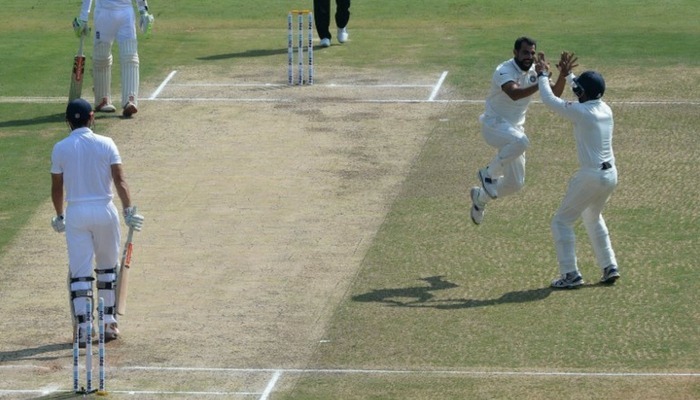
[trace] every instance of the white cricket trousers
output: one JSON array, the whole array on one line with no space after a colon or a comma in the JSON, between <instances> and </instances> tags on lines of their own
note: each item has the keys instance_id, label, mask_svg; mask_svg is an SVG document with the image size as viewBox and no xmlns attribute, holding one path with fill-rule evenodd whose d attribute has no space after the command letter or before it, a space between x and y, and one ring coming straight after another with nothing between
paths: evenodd
<instances>
[{"instance_id":1,"label":"white cricket trousers","mask_svg":"<svg viewBox=\"0 0 700 400\"><path fill-rule=\"evenodd\" d=\"M132 6L116 9L110 9L103 7L96 8L94 17L95 33L93 64L93 77L95 85L95 103L99 104L103 98L111 99L111 84L112 48L114 40L118 41L121 73L121 84L122 90L121 103L124 107L130 100L136 105L138 101L139 75L139 61L135 22L135 14Z\"/></svg>"},{"instance_id":2,"label":"white cricket trousers","mask_svg":"<svg viewBox=\"0 0 700 400\"><path fill-rule=\"evenodd\" d=\"M479 117L482 124L482 135L487 144L499 150L489 165L489 172L492 178L497 179L497 196L502 197L513 194L521 190L525 183L525 167L526 161L525 152L529 145L529 140L525 134L522 126L515 126L503 118L497 117L487 117L483 115Z\"/></svg>"},{"instance_id":3,"label":"white cricket trousers","mask_svg":"<svg viewBox=\"0 0 700 400\"><path fill-rule=\"evenodd\" d=\"M120 239L120 221L118 211L113 202L98 201L100 202L88 202L68 203L65 216L66 224L66 236L70 274L70 278L80 278L93 277L93 269L104 270L115 268L118 264ZM79 297L73 300L73 309L76 316L84 313L87 301L85 297ZM105 306L114 306L114 290L100 291L97 296L105 298ZM88 281L70 283L70 290L84 290L93 289L92 282ZM107 280L113 280L116 275L110 273ZM114 322L111 314L106 322Z\"/></svg>"},{"instance_id":4,"label":"white cricket trousers","mask_svg":"<svg viewBox=\"0 0 700 400\"><path fill-rule=\"evenodd\" d=\"M574 223L581 217L596 257L598 266L602 269L611 265L618 266L611 243L608 229L601 212L617 185L617 171L614 166L608 170L594 169L581 169L571 178L564 198L551 223L551 227L556 249L557 257L561 274L578 271L577 260L575 250L575 242Z\"/></svg>"},{"instance_id":5,"label":"white cricket trousers","mask_svg":"<svg viewBox=\"0 0 700 400\"><path fill-rule=\"evenodd\" d=\"M115 10L100 7L95 9L94 20L95 30L95 40L112 43L113 41L122 42L132 39L136 39L135 13L132 7L127 7Z\"/></svg>"}]
</instances>

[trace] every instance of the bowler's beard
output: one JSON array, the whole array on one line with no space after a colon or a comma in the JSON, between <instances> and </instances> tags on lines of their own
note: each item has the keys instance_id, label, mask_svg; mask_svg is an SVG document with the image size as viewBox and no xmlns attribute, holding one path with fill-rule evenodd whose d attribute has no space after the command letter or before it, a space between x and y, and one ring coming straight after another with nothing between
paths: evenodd
<instances>
[{"instance_id":1,"label":"bowler's beard","mask_svg":"<svg viewBox=\"0 0 700 400\"><path fill-rule=\"evenodd\" d=\"M521 70L526 71L527 71L531 68L532 64L532 60L518 60L517 58L513 60L515 61L515 62ZM525 65L524 62L529 62L530 65L528 66Z\"/></svg>"}]
</instances>

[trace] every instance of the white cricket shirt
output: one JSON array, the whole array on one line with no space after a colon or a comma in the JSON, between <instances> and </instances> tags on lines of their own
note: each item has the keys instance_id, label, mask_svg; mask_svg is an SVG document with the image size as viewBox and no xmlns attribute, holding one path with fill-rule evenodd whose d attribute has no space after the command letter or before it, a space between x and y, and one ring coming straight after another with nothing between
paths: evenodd
<instances>
[{"instance_id":1,"label":"white cricket shirt","mask_svg":"<svg viewBox=\"0 0 700 400\"><path fill-rule=\"evenodd\" d=\"M609 162L613 164L615 160L612 145L614 123L612 109L602 100L590 100L583 103L565 101L557 97L553 93L546 77L541 77L539 81L539 90L544 104L573 123L579 163L582 168L601 169L602 162Z\"/></svg>"},{"instance_id":2,"label":"white cricket shirt","mask_svg":"<svg viewBox=\"0 0 700 400\"><path fill-rule=\"evenodd\" d=\"M516 64L513 58L498 65L492 77L491 86L489 93L486 99L486 104L485 117L489 117L498 116L508 121L515 126L522 126L525 122L527 108L532 100L532 96L525 97L516 101L512 100L502 89L502 85L510 81L517 83L522 88L530 87L537 84L537 75L535 69L534 62L530 70L524 71Z\"/></svg>"},{"instance_id":3,"label":"white cricket shirt","mask_svg":"<svg viewBox=\"0 0 700 400\"><path fill-rule=\"evenodd\" d=\"M94 0L97 7L104 9L115 10L120 10L120 9L133 7L132 0ZM83 0L82 2L80 14L80 19L87 21L93 0Z\"/></svg>"},{"instance_id":4,"label":"white cricket shirt","mask_svg":"<svg viewBox=\"0 0 700 400\"><path fill-rule=\"evenodd\" d=\"M93 133L89 128L77 128L67 137L54 145L51 158L51 174L63 174L64 186L66 193L66 201L70 203L77 202L100 201L109 202L113 199L111 165L122 163L120 155L114 141L110 138Z\"/></svg>"}]
</instances>

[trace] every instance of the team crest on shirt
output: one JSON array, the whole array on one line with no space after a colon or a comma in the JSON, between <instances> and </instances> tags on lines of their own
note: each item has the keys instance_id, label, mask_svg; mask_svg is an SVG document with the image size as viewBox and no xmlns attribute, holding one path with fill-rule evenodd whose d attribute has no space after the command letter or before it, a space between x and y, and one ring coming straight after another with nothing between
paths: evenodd
<instances>
[{"instance_id":1,"label":"team crest on shirt","mask_svg":"<svg viewBox=\"0 0 700 400\"><path fill-rule=\"evenodd\" d=\"M530 74L529 79L531 83L535 83L537 81L537 77L535 75L531 75Z\"/></svg>"}]
</instances>

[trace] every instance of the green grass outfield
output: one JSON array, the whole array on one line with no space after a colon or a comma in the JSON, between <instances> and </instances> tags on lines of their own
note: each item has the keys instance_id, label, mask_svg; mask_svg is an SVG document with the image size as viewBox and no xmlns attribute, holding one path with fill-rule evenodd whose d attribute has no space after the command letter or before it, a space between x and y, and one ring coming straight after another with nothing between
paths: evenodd
<instances>
[{"instance_id":1,"label":"green grass outfield","mask_svg":"<svg viewBox=\"0 0 700 400\"><path fill-rule=\"evenodd\" d=\"M474 171L494 155L481 139L476 121L481 105L457 106L445 121L438 121L369 251L349 292L327 327L327 342L318 345L312 367L362 370L355 374L302 375L291 392L275 395L285 399L500 399L585 398L700 399L700 339L698 226L700 181L698 128L700 120L700 29L697 1L596 0L588 2L480 0L405 0L353 1L350 43L325 53L323 69L338 66L450 71L447 84L469 99L483 100L494 66L510 56L513 40L524 33L533 37L552 60L564 48L580 55L579 72L589 67L601 71L609 81L606 96L616 115L615 147L621 182L605 213L624 278L613 288L594 286L570 292L551 292L546 286L556 273L556 260L548 224L565 191L567 179L577 167L570 124L534 103L526 127L534 146L528 153L528 182L522 194L492 204L481 227L474 227L468 217L467 187L474 183ZM311 2L216 0L150 0L157 21L152 38L139 40L143 81L158 82L175 66L210 65L233 69L237 63L268 65L271 55L284 50L286 11ZM4 22L0 28L0 97L55 97L67 95L71 61L78 45L69 24L79 8L79 0L21 1L0 1ZM64 103L31 104L1 101L0 110L0 252L35 211L49 215L51 211L39 207L49 199L49 158L51 146L68 132L62 118ZM599 277L584 231L578 227L579 263L588 282ZM424 371L410 376L390 371ZM92 86L88 72L83 93Z\"/></svg>"}]
</instances>

